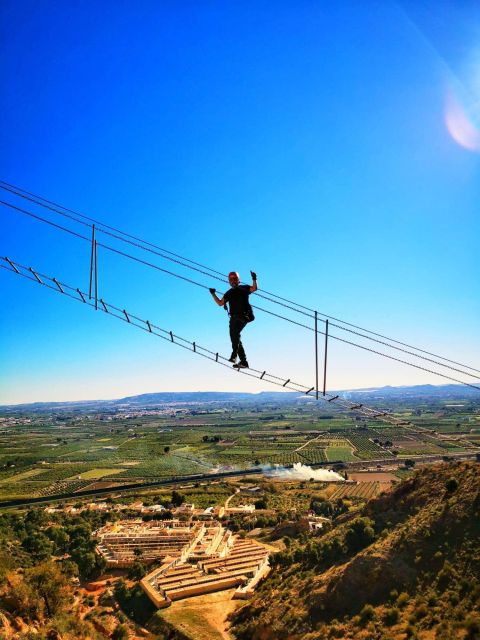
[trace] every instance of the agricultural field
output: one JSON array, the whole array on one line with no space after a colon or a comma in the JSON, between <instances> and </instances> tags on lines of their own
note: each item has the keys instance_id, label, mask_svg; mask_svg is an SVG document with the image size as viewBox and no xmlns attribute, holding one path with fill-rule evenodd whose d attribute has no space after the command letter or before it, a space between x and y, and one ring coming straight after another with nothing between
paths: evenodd
<instances>
[{"instance_id":1,"label":"agricultural field","mask_svg":"<svg viewBox=\"0 0 480 640\"><path fill-rule=\"evenodd\" d=\"M326 449L326 456L329 461L338 461L347 462L357 460L360 458L352 453L353 447L343 446L338 446L334 445L330 446Z\"/></svg>"},{"instance_id":2,"label":"agricultural field","mask_svg":"<svg viewBox=\"0 0 480 640\"><path fill-rule=\"evenodd\" d=\"M377 495L390 485L374 481L372 482L360 482L357 484L351 484L339 485L335 490L330 497L331 501L343 498L353 499L352 498L363 500L369 500Z\"/></svg>"},{"instance_id":3,"label":"agricultural field","mask_svg":"<svg viewBox=\"0 0 480 640\"><path fill-rule=\"evenodd\" d=\"M290 466L296 463L309 466L335 462L345 464L380 460L401 466L411 456L433 455L448 456L455 453L480 451L480 403L470 401L449 406L439 401L429 403L423 400L415 404L399 401L388 407L400 417L408 418L416 426L406 428L360 418L312 403L224 403L195 402L180 404L174 401L153 407L123 406L108 410L95 406L84 410L61 407L0 411L0 501L15 497L46 496L66 492L78 492L95 483L122 484L208 473L215 470L235 470Z\"/></svg>"}]
</instances>

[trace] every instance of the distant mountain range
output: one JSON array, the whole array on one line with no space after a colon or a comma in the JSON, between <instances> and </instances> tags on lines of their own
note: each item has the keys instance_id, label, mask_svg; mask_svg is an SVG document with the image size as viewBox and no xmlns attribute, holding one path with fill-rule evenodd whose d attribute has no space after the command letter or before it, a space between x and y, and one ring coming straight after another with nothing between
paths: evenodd
<instances>
[{"instance_id":1,"label":"distant mountain range","mask_svg":"<svg viewBox=\"0 0 480 640\"><path fill-rule=\"evenodd\" d=\"M166 392L150 393L110 400L92 400L65 402L41 402L13 405L0 405L0 412L7 413L22 411L38 413L53 411L83 412L91 410L115 411L121 409L161 408L167 405L202 405L207 404L234 405L303 403L314 401L314 397L295 392L283 392L270 391L257 393L229 392ZM337 394L354 401L363 400L371 402L381 402L391 400L402 402L425 400L480 401L480 390L462 385L428 385L370 388L350 390L333 390L329 393Z\"/></svg>"}]
</instances>

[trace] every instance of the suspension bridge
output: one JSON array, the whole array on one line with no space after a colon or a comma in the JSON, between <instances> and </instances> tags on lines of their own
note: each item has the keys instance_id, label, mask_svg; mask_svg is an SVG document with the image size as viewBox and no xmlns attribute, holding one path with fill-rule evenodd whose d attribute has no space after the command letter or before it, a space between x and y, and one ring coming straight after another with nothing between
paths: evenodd
<instances>
[{"instance_id":1,"label":"suspension bridge","mask_svg":"<svg viewBox=\"0 0 480 640\"><path fill-rule=\"evenodd\" d=\"M0 181L0 187L10 201L0 199L3 212L22 215L83 241L91 244L90 285L88 292L16 261L10 256L0 257L0 267L4 270L117 319L193 353L233 372L228 358L191 340L177 334L172 330L158 325L98 296L97 252L100 248L191 285L208 290L211 286L160 265L98 240L99 235L106 236L191 271L200 276L226 283L226 278L222 272L190 259L68 208L6 182ZM380 411L360 403L350 402L341 395L328 393L326 389L328 340L334 340L404 365L480 391L480 369L476 368L337 318L260 288L254 297L287 310L289 316L253 303L254 309L313 333L314 342L315 384L310 386L268 372L254 369L239 369L234 373L255 378L264 382L309 396L355 415L408 428L414 427L413 423L396 416L390 411ZM320 335L324 340L323 392L319 387L318 340ZM370 342L369 346L358 343L356 337ZM62 224L58 223L58 216L70 222ZM88 229L89 234L81 233L79 227Z\"/></svg>"}]
</instances>

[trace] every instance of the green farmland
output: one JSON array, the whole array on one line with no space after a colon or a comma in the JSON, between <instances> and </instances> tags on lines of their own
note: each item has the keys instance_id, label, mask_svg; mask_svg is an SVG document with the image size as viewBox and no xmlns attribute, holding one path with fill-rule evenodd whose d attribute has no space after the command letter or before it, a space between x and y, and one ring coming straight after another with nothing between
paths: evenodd
<instances>
[{"instance_id":1,"label":"green farmland","mask_svg":"<svg viewBox=\"0 0 480 640\"><path fill-rule=\"evenodd\" d=\"M11 410L0 416L0 499L46 496L64 492L77 492L97 484L113 486L129 483L207 473L211 470L237 470L273 466L290 466L298 462L307 466L334 461L348 463L358 461L383 460L400 464L410 456L432 455L447 456L453 453L480 451L480 402L468 401L453 408L438 402L430 405L423 400L415 405L400 402L389 407L398 417L411 420L414 426L405 428L378 421L367 420L317 405L287 404L218 404L213 408L207 403L165 406L132 410L127 407L105 411L101 409L79 412L67 408L37 411Z\"/></svg>"}]
</instances>

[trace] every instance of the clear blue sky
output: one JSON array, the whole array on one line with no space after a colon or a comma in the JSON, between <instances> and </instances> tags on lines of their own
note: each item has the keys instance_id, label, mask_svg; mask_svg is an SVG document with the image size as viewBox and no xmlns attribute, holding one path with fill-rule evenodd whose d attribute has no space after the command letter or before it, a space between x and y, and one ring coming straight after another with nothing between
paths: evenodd
<instances>
[{"instance_id":1,"label":"clear blue sky","mask_svg":"<svg viewBox=\"0 0 480 640\"><path fill-rule=\"evenodd\" d=\"M103 2L3 1L0 10L1 125L1 178L227 273L235 268L245 280L251 268L259 273L259 285L330 314L478 367L479 363L479 175L480 31L480 8L475 2L340 2ZM167 390L262 390L270 387L244 378L1 270L0 403L118 397L129 394ZM107 300L228 356L227 316L202 290L103 253L99 254L100 294ZM1 253L76 286L88 287L89 246L0 206ZM313 385L312 336L258 312L256 322L245 330L244 339L251 366ZM443 383L441 379L332 343L329 374L331 389L391 384Z\"/></svg>"}]
</instances>

